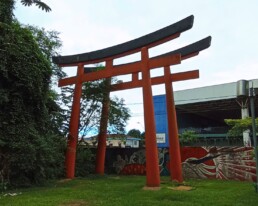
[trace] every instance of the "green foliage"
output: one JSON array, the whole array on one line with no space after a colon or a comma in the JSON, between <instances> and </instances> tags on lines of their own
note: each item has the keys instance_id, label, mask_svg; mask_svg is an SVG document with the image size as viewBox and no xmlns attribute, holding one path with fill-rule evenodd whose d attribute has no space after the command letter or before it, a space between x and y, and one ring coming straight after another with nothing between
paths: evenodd
<instances>
[{"instance_id":1,"label":"green foliage","mask_svg":"<svg viewBox=\"0 0 258 206\"><path fill-rule=\"evenodd\" d=\"M132 130L128 131L127 135L132 136L130 137L142 138L140 130L136 129L130 129Z\"/></svg>"},{"instance_id":2,"label":"green foliage","mask_svg":"<svg viewBox=\"0 0 258 206\"><path fill-rule=\"evenodd\" d=\"M131 117L129 108L126 107L124 103L124 100L117 97L114 97L110 99L109 121L108 133L114 133L123 134L125 133L125 129L128 119Z\"/></svg>"},{"instance_id":3,"label":"green foliage","mask_svg":"<svg viewBox=\"0 0 258 206\"><path fill-rule=\"evenodd\" d=\"M58 125L54 123L55 115L58 111L59 107L55 103L55 94L50 88L51 77L52 73L51 64L36 42L30 30L22 27L16 22L8 25L0 23L0 59L0 92L1 96L0 101L0 155L1 159L0 168L1 173L5 180L10 180L13 185L27 186L31 184L40 183L47 179L54 178L63 174L62 166L64 161L64 148L65 140L57 133L58 129Z\"/></svg>"},{"instance_id":4,"label":"green foliage","mask_svg":"<svg viewBox=\"0 0 258 206\"><path fill-rule=\"evenodd\" d=\"M66 76L65 72L61 71L63 70L51 61L53 56L58 56L59 54L59 49L62 45L62 43L59 37L59 33L55 31L47 31L43 28L36 27L34 26L29 26L29 25L25 27L27 28L32 32L33 36L45 58L49 60L51 64L52 74L51 79L52 77L52 82L55 83L60 79L65 77Z\"/></svg>"},{"instance_id":5,"label":"green foliage","mask_svg":"<svg viewBox=\"0 0 258 206\"><path fill-rule=\"evenodd\" d=\"M180 143L190 143L197 139L198 137L195 131L191 130L187 130L183 131L180 135L179 133L179 137Z\"/></svg>"},{"instance_id":6,"label":"green foliage","mask_svg":"<svg viewBox=\"0 0 258 206\"><path fill-rule=\"evenodd\" d=\"M0 43L1 47L0 54L1 59L0 72L0 77L1 83L0 92L4 97L1 102L2 109L0 115L6 118L0 118L4 121L0 123L3 128L7 121L8 122L15 124L27 123L27 120L35 120L41 123L39 129L44 130L46 125L43 119L46 118L47 110L45 105L47 101L47 96L49 89L50 78L52 73L50 65L47 59L42 54L29 30L25 28L21 28L17 22L12 25L0 25L0 32L3 34L0 38ZM28 119L31 113L33 114L32 119Z\"/></svg>"},{"instance_id":7,"label":"green foliage","mask_svg":"<svg viewBox=\"0 0 258 206\"><path fill-rule=\"evenodd\" d=\"M1 0L0 3L0 22L3 23L10 24L12 22L13 18L14 1L15 0Z\"/></svg>"},{"instance_id":8,"label":"green foliage","mask_svg":"<svg viewBox=\"0 0 258 206\"><path fill-rule=\"evenodd\" d=\"M101 79L96 81L88 82L83 83L82 90L81 102L80 111L80 122L79 129L81 136L86 136L89 132L94 133L99 133L100 120L102 108L102 103L106 93L108 89L107 89L105 80ZM130 117L129 108L125 107L124 100L113 96L110 100L109 120L108 131L110 133L115 133L124 134L125 130L126 122ZM65 87L61 89L62 101L66 108L64 111L64 115L66 120L64 123L63 130L68 134L68 129L71 112L73 93L74 89L70 87ZM117 80L112 79L113 84Z\"/></svg>"},{"instance_id":9,"label":"green foliage","mask_svg":"<svg viewBox=\"0 0 258 206\"><path fill-rule=\"evenodd\" d=\"M139 146L142 147L145 145L145 132L142 132L141 134L140 130L136 129L130 129L132 130L128 131L127 135L131 136L132 137L140 138L141 139L139 143Z\"/></svg>"},{"instance_id":10,"label":"green foliage","mask_svg":"<svg viewBox=\"0 0 258 206\"><path fill-rule=\"evenodd\" d=\"M242 136L243 132L247 130L253 131L252 130L252 121L251 116L250 118L240 119L224 119L225 123L231 127L229 131L228 132L229 136ZM256 129L258 126L258 117L255 121L256 125Z\"/></svg>"},{"instance_id":11,"label":"green foliage","mask_svg":"<svg viewBox=\"0 0 258 206\"><path fill-rule=\"evenodd\" d=\"M92 150L84 146L80 145L79 144L77 148L76 159L76 170L75 168L76 174L74 174L78 177L84 177L94 173L94 169L95 167L94 162L95 158L95 154L93 154Z\"/></svg>"},{"instance_id":12,"label":"green foliage","mask_svg":"<svg viewBox=\"0 0 258 206\"><path fill-rule=\"evenodd\" d=\"M11 181L12 185L21 186L29 186L32 184L41 184L50 179L58 178L63 176L64 166L64 157L65 141L58 136L51 133L46 133L46 135L42 135L37 134L37 131L30 131L29 134L25 134L22 138L17 138L16 143L12 143L13 149L16 153L11 154L11 159L9 168L11 172L9 177Z\"/></svg>"},{"instance_id":13,"label":"green foliage","mask_svg":"<svg viewBox=\"0 0 258 206\"><path fill-rule=\"evenodd\" d=\"M0 21L1 23L10 24L13 22L13 16L14 18L13 12L16 0L1 0L0 3ZM51 11L51 8L46 4L40 0L21 0L21 2L24 6L28 6L35 5L39 8L46 11L47 12Z\"/></svg>"},{"instance_id":14,"label":"green foliage","mask_svg":"<svg viewBox=\"0 0 258 206\"><path fill-rule=\"evenodd\" d=\"M46 11L46 12L50 12L51 10L51 8L46 4L40 0L21 0L21 3L25 6L30 6L34 4L39 8Z\"/></svg>"}]
</instances>

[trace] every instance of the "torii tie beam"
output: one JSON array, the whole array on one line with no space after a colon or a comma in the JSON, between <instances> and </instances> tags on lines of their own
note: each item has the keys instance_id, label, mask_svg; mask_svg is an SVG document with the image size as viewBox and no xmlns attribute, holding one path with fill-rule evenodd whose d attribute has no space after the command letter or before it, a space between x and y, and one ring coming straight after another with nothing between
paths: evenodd
<instances>
[{"instance_id":1,"label":"torii tie beam","mask_svg":"<svg viewBox=\"0 0 258 206\"><path fill-rule=\"evenodd\" d=\"M181 182L183 181L180 150L177 125L175 105L174 102L172 82L196 78L199 77L199 70L170 74L170 65L180 64L182 60L198 55L200 51L210 47L211 37L208 37L187 46L153 58L149 58L148 49L163 43L179 37L181 33L192 28L194 17L190 16L181 21L159 30L131 41L101 50L75 55L53 57L53 62L62 67L69 66L78 66L77 75L72 77L59 80L59 87L75 84L75 88L70 123L70 130L68 138L68 143L66 155L66 178L74 178L75 168L76 147L78 136L78 131L80 108L80 99L82 91L82 83L88 81L93 81L99 79L128 74L132 74L132 80L128 82L111 85L111 91L115 91L141 87L143 89L143 93L146 147L146 185L150 187L159 187L160 182L156 137L156 128L155 124L153 100L151 86L165 83L166 90L167 108L169 131L169 143L171 180ZM106 144L102 144L98 147L96 167L96 173L100 174L104 174L104 167ZM141 61L133 62L120 65L113 65L113 60L137 52L141 52ZM104 70L94 72L94 68L84 68L84 65L99 63L104 62L107 64ZM150 70L156 68L164 67L164 76L150 78ZM102 143L106 141L106 134L102 134L98 137ZM142 79L139 79L139 72L142 72Z\"/></svg>"}]
</instances>

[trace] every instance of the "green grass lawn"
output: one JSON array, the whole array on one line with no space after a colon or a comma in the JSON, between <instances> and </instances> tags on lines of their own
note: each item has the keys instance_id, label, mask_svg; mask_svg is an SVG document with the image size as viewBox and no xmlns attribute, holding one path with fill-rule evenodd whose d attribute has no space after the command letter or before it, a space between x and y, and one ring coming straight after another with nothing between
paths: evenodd
<instances>
[{"instance_id":1,"label":"green grass lawn","mask_svg":"<svg viewBox=\"0 0 258 206\"><path fill-rule=\"evenodd\" d=\"M69 181L60 181L55 183L50 186L25 189L14 191L7 191L10 193L21 193L16 196L4 195L0 195L0 206L14 206L19 205L23 206L42 205L65 206L95 206L99 205L112 206L119 206L123 205L128 206L146 206L150 205L165 206L194 205L198 206L202 205L209 206L215 205L224 206L240 205L249 206L258 206L258 195L255 191L252 183L245 182L214 180L187 180L185 184L192 187L192 190L188 191L179 191L170 189L177 186L177 185L169 181L169 177L162 177L161 189L155 191L147 190L143 190L145 183L145 177L141 176L106 176L102 177L96 176L90 176L92 177L81 179L77 179Z\"/></svg>"}]
</instances>

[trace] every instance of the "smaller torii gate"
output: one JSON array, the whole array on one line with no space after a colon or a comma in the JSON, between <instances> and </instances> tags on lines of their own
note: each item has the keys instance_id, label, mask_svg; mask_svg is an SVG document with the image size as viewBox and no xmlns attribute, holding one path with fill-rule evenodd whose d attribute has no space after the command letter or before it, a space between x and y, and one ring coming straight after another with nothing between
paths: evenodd
<instances>
[{"instance_id":1,"label":"smaller torii gate","mask_svg":"<svg viewBox=\"0 0 258 206\"><path fill-rule=\"evenodd\" d=\"M143 93L144 112L146 147L146 166L147 186L152 187L158 187L160 183L156 137L156 130L152 92L151 86L165 83L167 104L169 145L171 180L175 180L179 182L183 181L180 152L175 105L174 102L172 82L185 80L199 77L199 71L197 70L171 74L170 69L170 65L180 64L181 61L197 55L201 51L209 47L211 40L211 36L187 46L159 56L149 58L148 49L173 39L179 37L181 33L191 28L193 24L194 17L190 16L178 22L162 29L139 38L128 42L104 49L87 53L75 55L53 57L53 62L62 67L69 66L77 66L77 76L67 78L59 80L59 87L75 84L75 86L70 124L70 128L66 156L66 178L74 178L75 168L76 149L78 136L78 130L80 110L80 101L82 90L82 83L88 81L92 81L104 78L128 74L132 74L132 80L128 82L111 85L111 91L115 91L128 89L142 87ZM100 174L104 174L104 167L106 147L106 133L100 133L98 146L96 168L96 173ZM141 52L141 61L133 62L120 65L113 65L113 60L137 52ZM105 69L100 71L85 72L84 66L90 64L99 63L105 61ZM156 68L164 67L164 76L150 78L150 70ZM142 79L138 79L140 71L142 74Z\"/></svg>"}]
</instances>

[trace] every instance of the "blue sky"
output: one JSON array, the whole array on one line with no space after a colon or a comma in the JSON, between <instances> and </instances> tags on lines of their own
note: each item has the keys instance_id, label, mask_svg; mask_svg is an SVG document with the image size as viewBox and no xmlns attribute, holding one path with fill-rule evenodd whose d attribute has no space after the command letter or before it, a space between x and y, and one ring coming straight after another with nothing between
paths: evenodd
<instances>
[{"instance_id":1,"label":"blue sky","mask_svg":"<svg viewBox=\"0 0 258 206\"><path fill-rule=\"evenodd\" d=\"M17 3L15 13L15 15L20 22L25 24L29 24L60 32L60 37L63 43L62 50L59 52L63 55L82 53L100 49L128 41L162 28L178 21L190 15L194 15L195 19L193 28L181 34L181 36L175 40L150 50L150 56L153 56L164 53L197 41L207 36L212 36L212 43L210 48L202 52L196 57L185 61L180 65L171 67L171 71L175 72L199 69L200 73L200 79L174 83L174 89L179 90L223 83L237 81L241 79L253 79L258 78L258 30L258 0L252 0L182 0L178 1L170 0L108 0L104 1L98 0L43 0L52 8L52 12L48 13L43 12L35 7L24 7ZM131 108L132 116L127 128L128 130L134 128L143 130L143 115L142 94L141 89L136 89L132 90L122 91L112 94L125 99L125 103ZM128 58L116 60L115 63L120 63L139 59L140 55L136 54ZM153 87L153 95L164 94L164 85ZM66 68L65 70L69 75L73 75L76 69L74 68ZM156 70L152 72L152 76L162 75L162 70ZM118 77L125 80L128 77Z\"/></svg>"}]
</instances>

